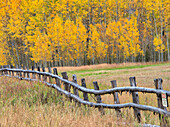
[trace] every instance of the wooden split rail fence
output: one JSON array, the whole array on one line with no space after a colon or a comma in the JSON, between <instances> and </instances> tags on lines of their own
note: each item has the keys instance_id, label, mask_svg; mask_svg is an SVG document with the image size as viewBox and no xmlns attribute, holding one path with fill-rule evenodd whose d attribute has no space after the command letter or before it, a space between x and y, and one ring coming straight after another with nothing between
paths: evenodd
<instances>
[{"instance_id":1,"label":"wooden split rail fence","mask_svg":"<svg viewBox=\"0 0 170 127\"><path fill-rule=\"evenodd\" d=\"M45 68L43 66L42 69L42 73L40 67L37 67L37 71L36 71L34 66L32 66L32 70L29 70L29 68L24 66L22 70L20 66L13 67L15 66L10 66L6 65L1 67L0 71L1 75L2 76L13 77L17 78L21 80L35 81L39 81L45 83L46 85L51 87L55 89L62 94L63 94L68 98L70 98L70 100L74 100L76 104L80 105L81 104L86 105L92 107L98 108L102 115L106 114L105 113L104 108L113 109L115 109L118 117L122 116L121 115L121 108L131 108L131 106L134 110L134 115L138 122L142 121L141 120L141 115L140 110L146 110L154 112L159 114L160 124L162 126L168 126L169 124L168 117L170 117L170 111L167 111L166 107L168 106L168 98L170 95L170 91L163 90L162 84L163 80L159 78L154 80L155 87L156 89L151 88L137 87L136 85L136 81L135 77L131 77L129 78L130 82L130 87L117 87L116 80L111 81L112 89L99 90L99 87L97 81L93 82L94 88L95 89L90 89L86 88L86 84L84 78L81 79L81 86L77 84L77 78L75 74L73 76L73 80L71 81L68 80L67 72L63 72L61 73L62 77L58 76L57 68L53 68L53 75L50 67L48 68L48 72L45 72ZM139 97L138 92L147 93L152 93L157 95L158 107L154 107L146 105L143 105L139 104ZM132 94L133 102L134 103L130 103L120 104L118 95L118 91L120 93L125 92L129 92ZM102 100L101 95L105 95L106 94L113 94L114 96L114 104L108 104L102 103ZM95 95L96 99L96 103L92 102L89 102L88 94L92 94ZM165 102L167 106L165 106L162 102L162 95L164 94L166 102ZM83 92L83 99L79 97L79 92ZM55 84L52 84L51 79L54 78L55 80ZM61 83L63 83L64 87L64 89L61 88ZM71 85L73 88L73 93L71 93L70 88L71 90ZM48 77L48 81L47 83L47 79Z\"/></svg>"}]
</instances>

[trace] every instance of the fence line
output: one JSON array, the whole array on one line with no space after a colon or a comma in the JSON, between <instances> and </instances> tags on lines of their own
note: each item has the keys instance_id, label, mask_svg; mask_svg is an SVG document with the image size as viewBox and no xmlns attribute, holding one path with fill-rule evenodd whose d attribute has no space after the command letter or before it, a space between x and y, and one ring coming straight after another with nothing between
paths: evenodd
<instances>
[{"instance_id":1,"label":"fence line","mask_svg":"<svg viewBox=\"0 0 170 127\"><path fill-rule=\"evenodd\" d=\"M166 94L169 98L170 94L170 91L155 89L151 88L137 87L118 87L110 89L101 90L97 90L85 88L75 83L68 80L64 79L61 77L57 75L52 74L47 72L41 72L28 70L16 69L11 69L3 68L5 69L0 69L0 71L10 71L17 72L32 73L36 73L36 74L49 76L53 78L57 78L63 82L67 83L73 86L74 87L75 87L79 90L83 92L86 92L90 94L102 95L106 94L110 94L114 92L127 92L125 91L129 92L127 91L132 92L138 92L149 93L153 93L157 94L166 93Z\"/></svg>"},{"instance_id":2,"label":"fence line","mask_svg":"<svg viewBox=\"0 0 170 127\"><path fill-rule=\"evenodd\" d=\"M77 79L76 75L73 75L73 82L69 81L68 78L66 71L62 73L63 78L59 76L58 77L57 69L55 68L53 69L54 73L53 75L51 69L52 68L48 68L49 72L45 72L45 68L42 68L43 72L40 72L40 67L38 67L37 71L33 70L36 68L32 67L32 70L15 69L7 68L8 67L0 69L1 75L2 76L12 77L17 78L21 80L36 81L42 82L51 87L55 89L59 92L65 95L69 98L74 100L76 104L77 102L80 103L84 105L87 105L91 107L99 108L99 110L104 116L104 108L115 109L116 109L117 115L118 113L120 117L121 112L120 108L134 108L134 111L135 119L136 117L139 123L141 120L140 110L146 110L154 112L159 114L160 122L161 126L167 126L168 122L166 117L170 117L170 112L166 110L166 109L162 104L162 100L161 95L163 92L167 96L167 100L170 95L170 91L164 90L162 90L162 79L156 79L154 80L156 89L151 88L137 87L136 86L136 82L135 77L130 77L130 79L131 87L117 87L116 82L115 80L111 81L112 85L112 89L99 90L99 86L98 86L97 82L93 82L95 89L90 89L86 88L85 79L82 79L82 86L78 85L77 83ZM139 92L148 93L152 93L157 94L158 102L158 107L159 108L150 106L144 105L139 104L138 93ZM128 92L132 93L133 101L133 103L118 104L120 103L119 101L117 92L121 93L124 92ZM102 103L102 101L100 95L104 95L107 94L113 94L114 96L115 104L106 104ZM89 102L88 95L88 94L92 94L96 95L97 103L91 102ZM50 80L47 83L47 78L52 79L50 78L55 78L56 84L52 84ZM84 100L79 97L78 90L82 92L83 92L83 94ZM60 86L60 81L62 81L64 85L65 89L64 91ZM70 91L71 85L73 88L74 93L73 95ZM30 78L30 73L32 74L32 78ZM15 77L14 72L16 72L16 76ZM42 80L44 81L41 81L41 74L42 76ZM36 74L37 76L38 79L36 79Z\"/></svg>"},{"instance_id":3,"label":"fence line","mask_svg":"<svg viewBox=\"0 0 170 127\"><path fill-rule=\"evenodd\" d=\"M120 108L129 108L133 107L134 108L138 108L142 110L144 110L153 111L153 112L165 115L170 116L170 112L168 112L159 108L154 107L150 106L142 105L133 103L117 104L111 104L97 103L86 101L75 95L62 89L55 84L51 84L47 82L43 81L40 81L36 79L26 78L19 77L15 76L5 75L5 76L13 78L13 77L16 78L21 79L19 80L35 81L41 82L47 85L48 86L56 89L63 94L64 94L68 97L76 100L80 102L85 105L87 105L91 107L96 107L96 108L100 107L113 109Z\"/></svg>"}]
</instances>

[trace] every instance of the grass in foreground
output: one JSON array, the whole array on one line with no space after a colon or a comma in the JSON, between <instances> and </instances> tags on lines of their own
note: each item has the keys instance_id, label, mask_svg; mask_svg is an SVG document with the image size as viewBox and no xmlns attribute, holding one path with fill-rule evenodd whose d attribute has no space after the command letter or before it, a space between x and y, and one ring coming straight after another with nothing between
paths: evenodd
<instances>
[{"instance_id":1,"label":"grass in foreground","mask_svg":"<svg viewBox=\"0 0 170 127\"><path fill-rule=\"evenodd\" d=\"M102 126L100 127L107 126L129 126L138 124L134 121L133 117L128 117L124 113L123 118L117 119L116 115L114 110L106 110L106 115L102 117L98 109L90 108L84 106L76 107L74 103L70 103L69 101L62 101L66 99L65 98L57 95L57 91L53 89L48 87L43 84L37 83L33 83L24 81L20 81L16 79L7 78L2 76L0 79L0 94L1 92L0 101L0 125L3 126L55 126L64 127L68 126L72 127L79 126Z\"/></svg>"},{"instance_id":2,"label":"grass in foreground","mask_svg":"<svg viewBox=\"0 0 170 127\"><path fill-rule=\"evenodd\" d=\"M118 119L116 116L115 110L105 110L106 114L102 118L98 109L90 108L82 106L81 108L75 107L74 103L70 103L69 101L65 101L63 106L63 101L64 97L58 96L56 91L40 83L35 83L17 80L12 78L0 77L0 125L3 126L57 126L61 127L66 126L86 126L90 127L95 126L104 126L108 127L121 126L140 126L134 118L133 109L121 109L122 113L122 118ZM163 78L163 90L170 90L170 71L170 64L165 64L161 65L157 65L144 67L144 66L137 68L138 67L130 68L132 67L127 67L119 69L111 69L107 70L107 67L103 67L102 70L86 71L76 73L78 78L78 84L80 84L80 78L86 78L86 83L88 88L93 88L92 81L98 81L100 89L104 89L111 88L110 81L114 79L118 81L118 87L123 86L129 86L129 77L134 75L137 79L137 86L147 87L154 88L153 79L158 78ZM159 120L158 115L154 115L152 112L146 111L141 111L142 119L142 124L146 123L155 125L159 125ZM152 94L145 94L139 93L140 104L148 105L152 106L157 107L157 102L156 95ZM132 102L132 97L127 93L122 93L122 95L119 94L120 103L125 103ZM103 103L113 104L114 102L113 95L104 95L102 97ZM95 102L93 98L89 94L89 99L94 102ZM68 72L71 81L72 72ZM81 98L83 93L79 92ZM169 106L166 110L170 111Z\"/></svg>"}]
</instances>

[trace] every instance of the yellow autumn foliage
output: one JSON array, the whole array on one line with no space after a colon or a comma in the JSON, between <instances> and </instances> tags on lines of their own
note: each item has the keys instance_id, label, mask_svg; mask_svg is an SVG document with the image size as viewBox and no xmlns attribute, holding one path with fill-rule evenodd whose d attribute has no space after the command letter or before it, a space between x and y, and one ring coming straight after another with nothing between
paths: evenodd
<instances>
[{"instance_id":1,"label":"yellow autumn foliage","mask_svg":"<svg viewBox=\"0 0 170 127\"><path fill-rule=\"evenodd\" d=\"M169 51L168 46L168 26L169 22L168 20L170 15L169 10L169 0L145 0L141 1L135 0L131 1L125 0L69 0L50 0L52 1L44 0L0 0L0 65L7 64L25 64L47 62L58 62L67 65L71 63L78 63L76 65L87 64L87 61L91 62L102 60L106 62L110 59L114 62L119 59L120 63L132 57L137 58L135 57L142 58L152 48L154 53L157 52ZM155 35L159 37L154 38Z\"/></svg>"}]
</instances>

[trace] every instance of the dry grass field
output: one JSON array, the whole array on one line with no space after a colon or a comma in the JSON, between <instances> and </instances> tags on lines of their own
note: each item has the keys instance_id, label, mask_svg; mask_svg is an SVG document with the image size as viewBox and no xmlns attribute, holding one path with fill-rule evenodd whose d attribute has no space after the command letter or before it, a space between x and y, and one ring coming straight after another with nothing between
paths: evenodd
<instances>
[{"instance_id":1,"label":"dry grass field","mask_svg":"<svg viewBox=\"0 0 170 127\"><path fill-rule=\"evenodd\" d=\"M76 107L74 103L70 103L69 101L63 101L66 99L64 97L58 96L56 91L48 87L41 83L37 83L25 81L21 81L17 79L4 77L0 77L0 126L4 127L9 126L14 126L18 127L31 126L58 127L80 127L78 126L87 127L110 127L141 126L134 117L132 107L131 109L127 108L121 109L122 113L122 117L117 119L115 110L105 109L106 115L102 116L98 110L99 109L89 108L84 106ZM72 73L77 75L78 82L81 86L80 78L85 78L87 87L93 89L93 81L97 81L99 85L100 89L106 89L111 88L110 80L117 80L117 86L120 87L126 86L130 86L129 77L136 76L137 86L141 87L154 88L154 82L153 82L155 78L163 78L163 89L170 91L170 63L148 63L144 64L140 63L129 63L127 64L112 64L110 65L106 64L86 66L76 67L58 67L59 76L61 76L61 72L65 71L68 72L69 80L72 80ZM149 124L158 125L160 124L158 114L154 114L148 111L141 111L142 120L140 124ZM139 93L139 98L140 104L152 106L157 107L157 99L155 94L147 94ZM120 103L125 103L132 102L132 96L128 93L119 94ZM113 95L102 95L102 103L113 104L114 102ZM89 96L90 101L96 102L94 101L93 96ZM82 93L79 91L80 97L82 97ZM170 106L166 109L170 112ZM170 102L170 98L168 101Z\"/></svg>"}]
</instances>

